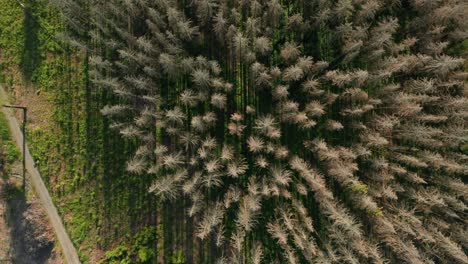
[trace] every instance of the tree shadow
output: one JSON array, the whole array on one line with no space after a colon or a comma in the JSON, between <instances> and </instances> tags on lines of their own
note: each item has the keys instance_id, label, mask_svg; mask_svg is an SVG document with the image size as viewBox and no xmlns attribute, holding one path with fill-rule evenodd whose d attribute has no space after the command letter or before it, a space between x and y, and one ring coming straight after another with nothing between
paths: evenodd
<instances>
[{"instance_id":1,"label":"tree shadow","mask_svg":"<svg viewBox=\"0 0 468 264\"><path fill-rule=\"evenodd\" d=\"M39 35L40 25L38 19L35 14L35 5L34 1L27 0L24 9L23 21L23 25L24 41L23 49L21 53L20 68L22 72L24 80L28 83L30 83L35 69L39 67L41 63L42 59L40 49L40 44Z\"/></svg>"},{"instance_id":2,"label":"tree shadow","mask_svg":"<svg viewBox=\"0 0 468 264\"><path fill-rule=\"evenodd\" d=\"M19 189L7 184L6 188L7 198L7 220L10 230L11 243L13 250L13 259L15 264L28 264L32 263L39 264L47 263L52 254L54 244L43 234L43 230L38 230L38 222L44 219L37 219L37 217L28 210L32 206L26 200L24 193Z\"/></svg>"}]
</instances>

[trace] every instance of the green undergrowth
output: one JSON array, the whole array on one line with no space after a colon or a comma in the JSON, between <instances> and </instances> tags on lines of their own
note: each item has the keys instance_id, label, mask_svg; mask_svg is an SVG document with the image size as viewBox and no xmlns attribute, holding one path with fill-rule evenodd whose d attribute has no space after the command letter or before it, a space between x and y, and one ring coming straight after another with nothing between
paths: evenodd
<instances>
[{"instance_id":1,"label":"green undergrowth","mask_svg":"<svg viewBox=\"0 0 468 264\"><path fill-rule=\"evenodd\" d=\"M10 95L22 95L24 86L29 88L30 110L30 124L28 128L28 145L32 155L83 263L95 262L93 257L108 251L113 252L123 247L114 247L135 239L143 239L142 235L136 235L147 232L145 226L151 225L147 219L151 212L149 204L154 204L154 198L150 197L144 184L145 179L125 172L126 162L135 150L135 142L122 140L116 132L109 129L109 122L101 115L100 110L115 99L106 92L91 87L84 53L62 43L55 36L64 29L59 12L42 2L29 0L22 1L30 8L26 13L16 1L0 0L0 82L10 91L16 91ZM8 127L4 118L0 115L0 138L2 146L9 155L8 159L13 160L21 155L10 140L6 140L8 133ZM140 259L143 263L157 254L154 246L146 248L140 247L128 247L127 253L135 260ZM178 254L174 259L174 263L181 263L182 255ZM147 242L138 242L142 245Z\"/></svg>"},{"instance_id":2,"label":"green undergrowth","mask_svg":"<svg viewBox=\"0 0 468 264\"><path fill-rule=\"evenodd\" d=\"M19 150L15 144L14 143L11 137L8 123L6 118L4 114L0 110L0 147L6 154L6 159L7 163L11 163L19 159L21 154Z\"/></svg>"},{"instance_id":3,"label":"green undergrowth","mask_svg":"<svg viewBox=\"0 0 468 264\"><path fill-rule=\"evenodd\" d=\"M131 243L125 243L118 246L114 249L105 253L105 258L99 263L104 264L119 264L117 263L125 264L136 263L143 264L156 263L157 259L157 255L152 248L157 243L158 235L156 227L149 227L144 229L130 239ZM182 262L173 262L170 263L184 263ZM179 259L173 258L173 260L177 260ZM181 260L183 261L183 256Z\"/></svg>"}]
</instances>

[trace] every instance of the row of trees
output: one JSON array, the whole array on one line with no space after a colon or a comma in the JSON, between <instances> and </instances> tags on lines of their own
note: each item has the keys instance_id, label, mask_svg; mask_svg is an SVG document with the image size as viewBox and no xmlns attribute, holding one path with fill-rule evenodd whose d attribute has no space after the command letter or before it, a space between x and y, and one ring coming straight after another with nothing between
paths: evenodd
<instances>
[{"instance_id":1,"label":"row of trees","mask_svg":"<svg viewBox=\"0 0 468 264\"><path fill-rule=\"evenodd\" d=\"M62 38L85 52L91 89L100 88L112 91L116 97L113 104L103 108L102 113L113 121L111 127L139 146L127 166L128 172L145 180L145 189L159 197L147 205L157 213L155 223L162 229L158 257L160 262L168 262L167 252L182 250L187 263L386 263L466 263L466 186L462 178L468 174L468 155L462 150L467 138L468 99L465 84L464 59L450 53L466 38L465 3L455 0L446 1L344 0L332 1L244 0L130 0L120 1L76 0L51 1L63 11L69 30Z\"/></svg>"}]
</instances>

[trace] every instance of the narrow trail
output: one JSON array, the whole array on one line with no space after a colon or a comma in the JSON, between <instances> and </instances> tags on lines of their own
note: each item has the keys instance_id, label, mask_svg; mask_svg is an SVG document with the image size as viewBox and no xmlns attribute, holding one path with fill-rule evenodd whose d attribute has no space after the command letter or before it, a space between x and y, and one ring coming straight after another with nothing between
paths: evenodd
<instances>
[{"instance_id":1,"label":"narrow trail","mask_svg":"<svg viewBox=\"0 0 468 264\"><path fill-rule=\"evenodd\" d=\"M55 206L53 203L51 198L39 172L34 165L34 161L29 151L29 149L26 145L26 168L30 176L30 181L34 188L44 207L55 233L63 254L66 263L71 264L76 264L80 263L78 255L76 250L67 233ZM20 150L22 151L22 142L23 136L18 122L9 109L1 107L9 123L13 139ZM6 92L2 86L0 86L0 105L8 104Z\"/></svg>"}]
</instances>

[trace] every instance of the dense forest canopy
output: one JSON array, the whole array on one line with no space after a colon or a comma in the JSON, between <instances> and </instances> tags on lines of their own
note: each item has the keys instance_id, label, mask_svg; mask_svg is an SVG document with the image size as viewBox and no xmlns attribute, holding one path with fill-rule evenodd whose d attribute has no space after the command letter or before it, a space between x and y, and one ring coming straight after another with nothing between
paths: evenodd
<instances>
[{"instance_id":1,"label":"dense forest canopy","mask_svg":"<svg viewBox=\"0 0 468 264\"><path fill-rule=\"evenodd\" d=\"M146 204L151 224L173 231L159 233L164 248L147 258L152 263L362 263L468 263L467 201L468 149L468 94L465 56L468 31L468 7L465 1L449 0L55 0L49 1L62 12L66 26L58 38L84 55L86 96L96 89L110 92L101 111L112 129L119 132L122 141L132 153L126 164L127 177L139 178L138 187L129 184L127 192L138 190L151 193Z\"/></svg>"},{"instance_id":2,"label":"dense forest canopy","mask_svg":"<svg viewBox=\"0 0 468 264\"><path fill-rule=\"evenodd\" d=\"M129 172L146 177L152 184L149 190L165 201L188 198L187 213L193 220L195 236L212 244L209 261L244 263L300 262L395 263L467 262L466 247L466 185L459 179L467 174L468 157L459 150L467 136L466 127L468 104L465 85L464 59L444 53L466 37L466 4L461 1L380 1L376 0L304 1L217 1L213 0L163 1L128 0L124 1L58 1L73 31L66 38L89 53L89 71L93 86L112 90L119 100L101 110L103 114L112 118L112 127L119 130L124 137L133 138L141 145L126 167Z\"/></svg>"}]
</instances>

